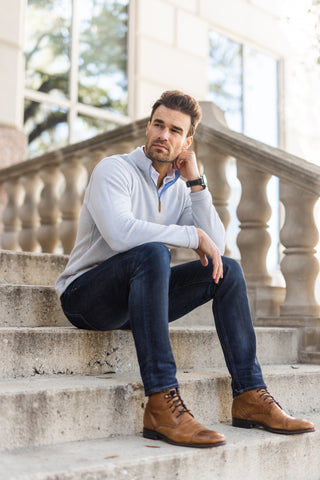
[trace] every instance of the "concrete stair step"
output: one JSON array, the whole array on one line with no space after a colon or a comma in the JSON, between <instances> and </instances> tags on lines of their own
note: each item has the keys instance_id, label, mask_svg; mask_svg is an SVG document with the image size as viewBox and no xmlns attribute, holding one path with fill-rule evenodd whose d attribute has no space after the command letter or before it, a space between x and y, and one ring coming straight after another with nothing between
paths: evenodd
<instances>
[{"instance_id":1,"label":"concrete stair step","mask_svg":"<svg viewBox=\"0 0 320 480\"><path fill-rule=\"evenodd\" d=\"M136 354L131 331L120 331L102 332L82 330L71 327L36 327L32 328L18 327L6 327L0 328L0 377L23 376L30 376L36 374L102 374L110 372L120 372L128 370L138 370ZM226 366L216 331L214 327L178 327L170 325L170 337L178 369L190 369L220 367ZM261 364L269 364L294 363L298 362L298 330L288 328L273 328L257 327L256 332L258 357Z\"/></svg>"},{"instance_id":2,"label":"concrete stair step","mask_svg":"<svg viewBox=\"0 0 320 480\"><path fill-rule=\"evenodd\" d=\"M64 269L67 262L68 256L64 255L49 254L43 253L17 252L1 250L0 253L0 284L34 285L53 286L58 276Z\"/></svg>"},{"instance_id":3,"label":"concrete stair step","mask_svg":"<svg viewBox=\"0 0 320 480\"><path fill-rule=\"evenodd\" d=\"M7 452L0 452L0 478L7 480L175 480L222 480L254 480L258 479L263 480L304 480L319 480L320 464L319 446L320 442L320 415L312 415L306 417L315 423L317 430L313 433L298 435L278 435L256 429L248 430L235 428L228 424L215 423L209 426L225 434L227 441L226 445L212 449L198 449L172 446L163 442L144 439L140 433L135 436L122 436L85 441L64 443L59 445L20 449Z\"/></svg>"},{"instance_id":4,"label":"concrete stair step","mask_svg":"<svg viewBox=\"0 0 320 480\"><path fill-rule=\"evenodd\" d=\"M9 327L7 326L22 327L53 326L66 326L70 324L62 312L59 299L53 287L43 286L17 285L0 285L0 327Z\"/></svg>"},{"instance_id":5,"label":"concrete stair step","mask_svg":"<svg viewBox=\"0 0 320 480\"><path fill-rule=\"evenodd\" d=\"M30 327L53 326L68 326L69 322L65 317L61 309L59 297L53 286L43 285L38 284L34 285L12 284L0 284L0 327L7 326ZM206 304L201 306L175 322L176 325L183 326L191 326L195 325L206 326L212 326L213 320L211 301Z\"/></svg>"},{"instance_id":6,"label":"concrete stair step","mask_svg":"<svg viewBox=\"0 0 320 480\"><path fill-rule=\"evenodd\" d=\"M67 441L86 440L117 435L138 434L141 430L145 398L139 375L134 372L124 374L109 374L98 376L77 376L73 375L39 376L23 379L0 380L0 449L9 449L34 445L48 445ZM183 399L199 421L207 425L219 421L230 421L231 398L230 379L225 369L191 371L185 370L177 372ZM281 366L264 366L264 376L270 391L289 413L303 412L308 413L320 412L320 366L315 365Z\"/></svg>"},{"instance_id":7,"label":"concrete stair step","mask_svg":"<svg viewBox=\"0 0 320 480\"><path fill-rule=\"evenodd\" d=\"M16 326L21 327L62 326L68 326L70 324L64 315L61 309L59 297L53 286L37 284L33 285L15 284L0 284L0 327ZM192 312L184 317L174 323L181 326L191 326L195 325L206 326L210 326L214 323L210 301L208 303L196 309Z\"/></svg>"}]
</instances>

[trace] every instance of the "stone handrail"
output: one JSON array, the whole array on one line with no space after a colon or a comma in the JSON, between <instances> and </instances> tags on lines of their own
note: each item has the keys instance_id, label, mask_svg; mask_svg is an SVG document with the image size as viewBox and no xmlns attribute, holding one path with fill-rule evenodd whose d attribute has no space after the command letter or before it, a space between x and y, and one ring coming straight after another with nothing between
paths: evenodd
<instances>
[{"instance_id":1,"label":"stone handrail","mask_svg":"<svg viewBox=\"0 0 320 480\"><path fill-rule=\"evenodd\" d=\"M241 225L237 241L241 256L241 261L247 281L255 316L261 318L262 323L273 318L280 324L295 326L320 326L320 311L314 293L316 279L319 267L315 249L318 239L318 231L314 217L314 206L320 195L320 168L302 159L232 131L225 125L222 111L209 102L202 102L203 119L195 137L194 147L199 162L206 174L216 207L226 227L229 223L230 213L228 207L230 188L227 181L226 168L231 157L236 158L238 175L243 192L236 212ZM7 194L7 203L3 215L3 231L1 245L2 249L70 253L75 240L78 220L85 187L94 166L105 156L130 151L138 145L144 143L145 130L147 119L143 119L87 140L1 170L0 180ZM270 236L267 229L271 211L266 192L266 187L272 175L278 177L280 182L280 199L284 207L285 217L280 236L284 251L280 268L286 284L285 292L280 288L275 288L266 267L266 258L270 244Z\"/></svg>"}]
</instances>

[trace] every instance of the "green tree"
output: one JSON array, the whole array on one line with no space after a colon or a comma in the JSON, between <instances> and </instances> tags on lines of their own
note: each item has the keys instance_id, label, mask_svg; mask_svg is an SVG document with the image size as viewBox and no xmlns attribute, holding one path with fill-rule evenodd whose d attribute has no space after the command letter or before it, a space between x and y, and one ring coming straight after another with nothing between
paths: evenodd
<instances>
[{"instance_id":1,"label":"green tree","mask_svg":"<svg viewBox=\"0 0 320 480\"><path fill-rule=\"evenodd\" d=\"M127 41L128 19L128 0L93 0L79 3L79 39L71 39L71 0L29 0L28 5L26 49L25 53L26 73L26 88L65 99L69 98L70 84L70 53L71 41L78 41L79 52L78 63L78 102L97 107L111 110L126 115L127 101ZM44 109L40 103L27 99L25 103L24 119L29 135L29 143L40 138L45 131L50 135L56 127L67 122L67 111L58 108ZM99 119L86 116L84 120L90 127L99 125Z\"/></svg>"}]
</instances>

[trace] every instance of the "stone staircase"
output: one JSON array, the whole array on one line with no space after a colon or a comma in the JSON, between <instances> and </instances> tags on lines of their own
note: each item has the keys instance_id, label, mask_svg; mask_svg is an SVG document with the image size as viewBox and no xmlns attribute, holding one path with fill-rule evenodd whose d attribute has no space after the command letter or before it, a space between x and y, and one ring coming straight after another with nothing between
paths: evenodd
<instances>
[{"instance_id":1,"label":"stone staircase","mask_svg":"<svg viewBox=\"0 0 320 480\"><path fill-rule=\"evenodd\" d=\"M316 433L289 436L272 434L258 429L246 430L232 427L230 420L231 399L230 381L215 330L211 325L210 306L206 305L171 326L171 339L179 371L178 375L184 400L199 421L226 434L228 445L214 449L194 449L172 446L161 442L144 439L141 434L143 410L145 399L138 369L131 333L127 331L99 332L78 330L71 326L62 314L53 286L57 276L64 267L67 257L62 255L1 251L0 256L0 426L0 480L140 480L163 479L170 480L261 479L320 480L320 365L299 363L299 328L257 327L258 353L268 388L289 413L300 414L316 423Z\"/></svg>"},{"instance_id":2,"label":"stone staircase","mask_svg":"<svg viewBox=\"0 0 320 480\"><path fill-rule=\"evenodd\" d=\"M269 390L289 413L306 417L316 424L316 433L295 436L276 435L260 430L237 429L231 426L231 396L230 381L212 319L210 305L205 305L171 325L171 340L176 360L183 399L199 421L226 434L228 445L214 449L192 449L144 439L141 433L145 398L139 374L131 331L102 332L77 330L68 323L61 310L53 285L67 260L67 255L56 255L57 251L68 254L73 246L85 187L95 165L105 156L132 150L144 142L146 118L114 130L0 170L0 184L7 201L3 210L0 260L0 480L194 480L238 479L320 480L320 306L314 295L319 264L315 254L319 230L314 217L314 207L319 198L320 184L320 168L294 156L232 131L226 125L222 113L215 105L203 102L203 122L198 128L194 146L199 164L206 174L217 210L228 231L231 210L229 203L230 190L226 167L235 161L242 192L237 209L240 230L237 240L256 326L258 354ZM272 278L265 267L270 241L267 223L271 212L266 189L272 174L278 178L281 202L285 213L280 235L282 247L277 279ZM174 261L178 262L190 257L181 251L172 252Z\"/></svg>"}]
</instances>

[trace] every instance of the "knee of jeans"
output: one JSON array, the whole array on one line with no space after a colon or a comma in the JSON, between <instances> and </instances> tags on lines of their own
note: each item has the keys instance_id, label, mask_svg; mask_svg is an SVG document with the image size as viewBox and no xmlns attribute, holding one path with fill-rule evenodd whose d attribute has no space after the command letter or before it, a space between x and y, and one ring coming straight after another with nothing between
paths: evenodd
<instances>
[{"instance_id":1,"label":"knee of jeans","mask_svg":"<svg viewBox=\"0 0 320 480\"><path fill-rule=\"evenodd\" d=\"M149 263L153 265L155 264L162 265L169 268L170 267L171 255L169 250L163 243L157 242L150 242L141 246L144 260Z\"/></svg>"},{"instance_id":2,"label":"knee of jeans","mask_svg":"<svg viewBox=\"0 0 320 480\"><path fill-rule=\"evenodd\" d=\"M233 259L228 257L224 257L223 259L224 271L224 276L228 275L233 277L236 280L241 280L241 282L244 278L243 272L239 262Z\"/></svg>"}]
</instances>

